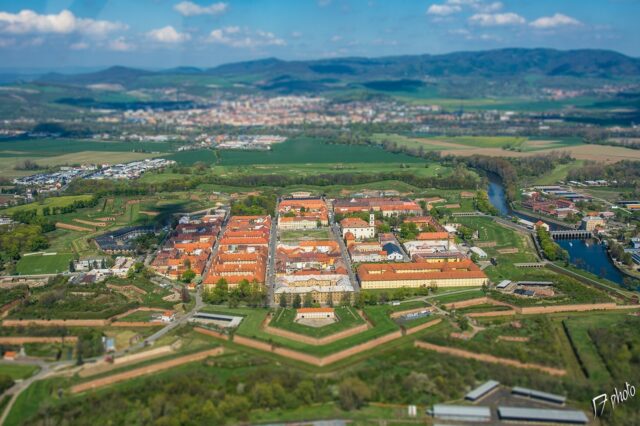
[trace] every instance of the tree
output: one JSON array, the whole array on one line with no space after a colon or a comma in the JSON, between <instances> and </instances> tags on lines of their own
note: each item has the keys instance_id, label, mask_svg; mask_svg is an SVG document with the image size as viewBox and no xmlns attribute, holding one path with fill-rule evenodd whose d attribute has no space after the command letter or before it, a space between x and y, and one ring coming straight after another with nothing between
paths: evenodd
<instances>
[{"instance_id":1,"label":"tree","mask_svg":"<svg viewBox=\"0 0 640 426\"><path fill-rule=\"evenodd\" d=\"M304 307L308 308L313 306L313 301L311 293L306 293L304 297Z\"/></svg>"},{"instance_id":2,"label":"tree","mask_svg":"<svg viewBox=\"0 0 640 426\"><path fill-rule=\"evenodd\" d=\"M240 296L243 300L245 300L250 296L251 292L251 286L248 280L244 279L238 283L238 288Z\"/></svg>"},{"instance_id":3,"label":"tree","mask_svg":"<svg viewBox=\"0 0 640 426\"><path fill-rule=\"evenodd\" d=\"M340 306L351 306L352 301L351 296L351 294L347 292L344 292L342 295L340 304L342 305Z\"/></svg>"},{"instance_id":4,"label":"tree","mask_svg":"<svg viewBox=\"0 0 640 426\"><path fill-rule=\"evenodd\" d=\"M193 270L189 269L188 269L182 274L181 279L182 281L186 283L189 283L195 278L196 274Z\"/></svg>"},{"instance_id":5,"label":"tree","mask_svg":"<svg viewBox=\"0 0 640 426\"><path fill-rule=\"evenodd\" d=\"M206 294L209 302L213 304L219 304L223 303L227 300L228 294L228 286L227 282L224 278L220 278L215 285L214 289Z\"/></svg>"},{"instance_id":6,"label":"tree","mask_svg":"<svg viewBox=\"0 0 640 426\"><path fill-rule=\"evenodd\" d=\"M302 302L301 298L299 294L296 294L293 299L292 306L295 309L299 309L301 306Z\"/></svg>"},{"instance_id":7,"label":"tree","mask_svg":"<svg viewBox=\"0 0 640 426\"><path fill-rule=\"evenodd\" d=\"M281 294L279 300L279 306L282 308L286 308L287 306L287 298L285 294Z\"/></svg>"},{"instance_id":8,"label":"tree","mask_svg":"<svg viewBox=\"0 0 640 426\"><path fill-rule=\"evenodd\" d=\"M240 293L237 287L236 287L229 293L228 300L228 305L230 308L234 308L238 307L240 300L241 300Z\"/></svg>"},{"instance_id":9,"label":"tree","mask_svg":"<svg viewBox=\"0 0 640 426\"><path fill-rule=\"evenodd\" d=\"M189 303L190 299L190 295L188 290L186 286L183 286L181 290L181 299L183 303Z\"/></svg>"},{"instance_id":10,"label":"tree","mask_svg":"<svg viewBox=\"0 0 640 426\"><path fill-rule=\"evenodd\" d=\"M400 237L406 240L410 240L415 239L419 232L417 226L417 224L413 222L405 222L401 224L400 229Z\"/></svg>"},{"instance_id":11,"label":"tree","mask_svg":"<svg viewBox=\"0 0 640 426\"><path fill-rule=\"evenodd\" d=\"M371 392L368 386L361 380L355 377L345 379L339 386L339 403L342 409L349 411L362 408L371 397Z\"/></svg>"}]
</instances>

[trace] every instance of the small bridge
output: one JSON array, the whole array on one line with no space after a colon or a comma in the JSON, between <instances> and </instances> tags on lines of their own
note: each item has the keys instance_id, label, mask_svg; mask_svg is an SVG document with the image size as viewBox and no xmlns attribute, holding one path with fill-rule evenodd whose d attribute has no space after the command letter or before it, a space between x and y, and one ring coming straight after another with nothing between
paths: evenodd
<instances>
[{"instance_id":1,"label":"small bridge","mask_svg":"<svg viewBox=\"0 0 640 426\"><path fill-rule=\"evenodd\" d=\"M589 239L593 236L591 231L581 230L561 230L551 231L550 233L553 239Z\"/></svg>"}]
</instances>

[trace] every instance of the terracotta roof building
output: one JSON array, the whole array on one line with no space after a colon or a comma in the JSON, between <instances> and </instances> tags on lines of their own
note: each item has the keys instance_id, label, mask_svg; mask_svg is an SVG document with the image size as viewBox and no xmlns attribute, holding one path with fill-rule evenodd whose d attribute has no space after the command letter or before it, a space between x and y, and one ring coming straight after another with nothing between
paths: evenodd
<instances>
[{"instance_id":1,"label":"terracotta roof building","mask_svg":"<svg viewBox=\"0 0 640 426\"><path fill-rule=\"evenodd\" d=\"M460 261L442 262L389 263L385 264L363 264L359 266L357 271L362 289L377 289L409 287L448 287L481 286L488 283L488 279L485 273L469 259Z\"/></svg>"}]
</instances>

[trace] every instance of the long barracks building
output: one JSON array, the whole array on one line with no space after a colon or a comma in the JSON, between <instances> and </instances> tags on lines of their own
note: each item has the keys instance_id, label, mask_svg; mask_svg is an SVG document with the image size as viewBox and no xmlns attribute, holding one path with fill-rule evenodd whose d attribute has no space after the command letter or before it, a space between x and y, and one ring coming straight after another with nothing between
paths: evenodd
<instances>
[{"instance_id":1,"label":"long barracks building","mask_svg":"<svg viewBox=\"0 0 640 426\"><path fill-rule=\"evenodd\" d=\"M458 261L440 262L387 263L383 264L363 264L358 267L357 271L362 289L391 289L405 287L460 287L481 286L488 283L488 276L474 263L468 259Z\"/></svg>"}]
</instances>

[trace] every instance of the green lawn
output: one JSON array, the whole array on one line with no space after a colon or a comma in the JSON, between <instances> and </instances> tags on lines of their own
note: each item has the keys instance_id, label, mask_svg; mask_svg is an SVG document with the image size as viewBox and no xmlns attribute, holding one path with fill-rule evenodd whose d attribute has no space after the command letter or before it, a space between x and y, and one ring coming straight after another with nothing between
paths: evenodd
<instances>
[{"instance_id":1,"label":"green lawn","mask_svg":"<svg viewBox=\"0 0 640 426\"><path fill-rule=\"evenodd\" d=\"M280 231L279 237L281 241L295 241L304 239L311 240L328 240L332 239L332 235L330 229L327 227L311 230L300 230L298 231L294 230Z\"/></svg>"},{"instance_id":2,"label":"green lawn","mask_svg":"<svg viewBox=\"0 0 640 426\"><path fill-rule=\"evenodd\" d=\"M10 376L13 380L21 379L25 379L32 376L34 374L39 370L39 367L35 365L17 364L10 364L4 363L0 365L0 374L6 374Z\"/></svg>"},{"instance_id":3,"label":"green lawn","mask_svg":"<svg viewBox=\"0 0 640 426\"><path fill-rule=\"evenodd\" d=\"M73 253L58 253L56 254L36 254L22 257L17 264L16 269L19 274L25 275L48 274L60 273L68 271L70 262L73 258Z\"/></svg>"},{"instance_id":4,"label":"green lawn","mask_svg":"<svg viewBox=\"0 0 640 426\"><path fill-rule=\"evenodd\" d=\"M296 310L292 308L279 309L274 315L273 319L270 324L271 326L317 338L325 337L361 324L365 322L352 307L337 307L335 311L338 321L329 325L321 327L312 327L295 322Z\"/></svg>"},{"instance_id":5,"label":"green lawn","mask_svg":"<svg viewBox=\"0 0 640 426\"><path fill-rule=\"evenodd\" d=\"M325 356L398 330L398 325L388 316L394 309L389 305L365 306L364 311L368 318L375 326L364 332L321 346L315 346L273 335L263 331L261 325L270 311L266 309L212 307L204 308L205 311L231 315L242 315L244 318L235 333L243 336L260 340L284 347L318 356Z\"/></svg>"}]
</instances>

